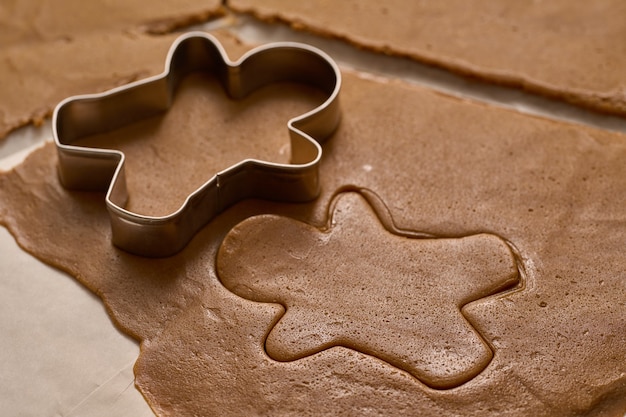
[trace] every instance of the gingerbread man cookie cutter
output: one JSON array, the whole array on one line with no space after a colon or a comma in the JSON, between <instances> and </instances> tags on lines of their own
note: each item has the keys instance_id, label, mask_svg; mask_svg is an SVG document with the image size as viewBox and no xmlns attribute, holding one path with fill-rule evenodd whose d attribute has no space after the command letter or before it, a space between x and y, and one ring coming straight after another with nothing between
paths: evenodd
<instances>
[{"instance_id":1,"label":"gingerbread man cookie cutter","mask_svg":"<svg viewBox=\"0 0 626 417\"><path fill-rule=\"evenodd\" d=\"M65 188L79 190L107 190L105 199L111 222L113 243L120 248L140 256L161 257L172 255L184 248L194 235L217 215L233 204L246 198L258 198L281 201L300 202L312 200L320 194L318 167L322 153L321 143L335 132L340 120L339 95L342 74L335 62L324 52L308 45L288 42L274 43L252 49L235 62L231 61L217 39L204 32L191 32L180 37L174 42L166 58L165 70L162 74L132 83L101 93L68 97L55 108L52 121L53 136L58 152L58 169L61 182ZM119 150L83 147L76 144L81 138L113 130L165 112L169 109L178 84L188 74L200 71L208 72L215 76L232 99L239 99L268 84L287 81L311 85L326 93L326 100L315 109L287 121L291 147L291 159L289 164L246 159L218 173L189 195L179 209L169 215L156 217L138 214L124 208L128 198L125 176L125 155Z\"/></svg>"}]
</instances>

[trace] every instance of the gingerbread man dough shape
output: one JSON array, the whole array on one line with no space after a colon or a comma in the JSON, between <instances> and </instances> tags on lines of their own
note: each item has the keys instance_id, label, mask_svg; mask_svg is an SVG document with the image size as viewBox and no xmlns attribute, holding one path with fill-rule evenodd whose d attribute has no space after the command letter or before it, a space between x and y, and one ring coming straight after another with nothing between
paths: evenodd
<instances>
[{"instance_id":1,"label":"gingerbread man dough shape","mask_svg":"<svg viewBox=\"0 0 626 417\"><path fill-rule=\"evenodd\" d=\"M461 312L465 304L511 287L520 281L514 255L504 240L492 234L480 234L458 238L412 238L392 233L384 228L371 207L356 193L341 195L332 212L330 225L325 231L289 218L272 215L255 216L242 222L229 232L218 252L217 267L222 284L236 294L253 301L282 304L286 311L267 336L266 352L277 361L293 361L335 346L343 346L373 356L409 373L430 387L441 389L452 388L470 380L487 366L493 355L492 350Z\"/></svg>"}]
</instances>

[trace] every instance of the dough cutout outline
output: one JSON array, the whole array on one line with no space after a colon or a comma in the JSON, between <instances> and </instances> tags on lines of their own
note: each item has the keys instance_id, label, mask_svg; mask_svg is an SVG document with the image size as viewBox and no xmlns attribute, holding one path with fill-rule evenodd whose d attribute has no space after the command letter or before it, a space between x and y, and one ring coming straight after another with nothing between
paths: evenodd
<instances>
[{"instance_id":1,"label":"dough cutout outline","mask_svg":"<svg viewBox=\"0 0 626 417\"><path fill-rule=\"evenodd\" d=\"M484 233L460 237L437 237L417 233L397 234L388 229L389 213L380 213L382 201L373 204L360 193L339 192L330 204L328 225L323 230L286 217L271 215L255 216L241 222L229 232L219 249L216 264L219 279L228 290L251 301L281 304L285 310L265 339L265 350L270 357L279 361L297 360L336 346L346 347L377 358L408 373L431 388L440 389L454 388L474 378L490 363L494 350L463 314L462 309L466 304L510 290L524 288L524 275L514 247L496 235ZM391 258L385 258L379 246L393 245L399 249Z\"/></svg>"}]
</instances>

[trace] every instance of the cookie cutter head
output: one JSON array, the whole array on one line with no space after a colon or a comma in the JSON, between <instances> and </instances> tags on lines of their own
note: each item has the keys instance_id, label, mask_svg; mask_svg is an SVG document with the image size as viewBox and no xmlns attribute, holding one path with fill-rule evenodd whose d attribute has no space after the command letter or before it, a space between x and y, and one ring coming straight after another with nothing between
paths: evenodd
<instances>
[{"instance_id":1,"label":"cookie cutter head","mask_svg":"<svg viewBox=\"0 0 626 417\"><path fill-rule=\"evenodd\" d=\"M165 70L162 74L122 86L103 93L76 96L65 99L55 108L52 121L53 135L58 153L58 171L61 182L67 189L86 190L107 190L105 200L111 222L113 243L124 250L141 256L160 257L172 255L181 250L200 229L226 208L245 198L258 198L281 201L302 202L316 198L320 191L318 168L322 153L320 143L332 135L340 121L339 95L341 76L339 68L329 56L319 49L303 44L284 42L269 44L251 50L236 61L230 61L218 40L205 32L191 32L180 37L174 42L167 56ZM217 78L228 95L234 99L242 98L257 89L272 83L287 81L311 85L326 93L327 99L315 109L287 121L291 147L291 159L289 164L246 159L216 174L188 196L179 209L169 215L157 217L143 215L124 209L128 199L125 176L125 155L119 150L82 147L77 143L81 138L113 130L169 110L177 86L184 77L198 71L208 72Z\"/></svg>"}]
</instances>

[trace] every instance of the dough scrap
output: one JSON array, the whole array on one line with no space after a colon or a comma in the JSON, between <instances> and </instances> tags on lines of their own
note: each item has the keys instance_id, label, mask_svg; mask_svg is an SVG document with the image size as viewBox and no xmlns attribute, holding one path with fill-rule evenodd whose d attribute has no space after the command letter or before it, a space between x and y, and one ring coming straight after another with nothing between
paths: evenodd
<instances>
[{"instance_id":1,"label":"dough scrap","mask_svg":"<svg viewBox=\"0 0 626 417\"><path fill-rule=\"evenodd\" d=\"M590 2L583 0L561 0L526 2L496 2L488 0L454 0L436 1L395 0L383 2L376 0L347 0L337 1L319 0L303 2L284 0L229 0L228 6L235 11L249 13L265 21L283 21L297 29L347 41L357 46L383 53L409 57L413 59L491 82L513 86L603 112L626 115L626 19L626 3L620 0L605 0Z\"/></svg>"},{"instance_id":2,"label":"dough scrap","mask_svg":"<svg viewBox=\"0 0 626 417\"><path fill-rule=\"evenodd\" d=\"M380 415L450 414L477 415L559 415L586 414L623 415L626 410L626 335L625 292L622 276L626 238L626 195L623 180L626 176L626 136L548 120L451 98L397 81L382 83L345 73L342 94L343 121L335 136L325 143L321 171L322 196L309 204L285 204L248 200L235 205L202 230L182 252L170 258L150 259L133 256L113 247L102 193L67 192L57 181L55 148L48 144L15 169L0 176L0 222L8 227L22 247L46 262L70 273L102 298L118 327L141 341L141 353L135 368L137 385L157 415ZM335 347L290 363L271 360L264 348L264 339L285 311L280 305L250 302L227 290L214 273L218 245L232 228L252 215L271 214L289 217L321 229L328 222L329 206L338 190L356 189L365 196L375 193L390 211L384 227L451 237L491 232L515 244L526 275L524 288L466 305L462 312L496 353L487 367L472 380L450 390L434 390L387 363L347 348ZM227 116L202 119L206 130L216 128L263 140L266 135L287 134L285 116L302 104L300 92L278 86L284 96L263 119L282 128L260 132L256 124L239 122L240 106L227 104ZM170 190L188 185L175 172L189 163L187 157L172 156L161 175L174 181L165 186ZM168 156L128 144L127 158L146 162ZM171 139L179 146L202 139L194 135ZM157 192L154 206L170 204L169 195ZM228 51L242 47L222 38ZM130 178L150 175L135 171ZM184 110L173 117L185 118ZM211 99L224 101L217 93Z\"/></svg>"},{"instance_id":3,"label":"dough scrap","mask_svg":"<svg viewBox=\"0 0 626 417\"><path fill-rule=\"evenodd\" d=\"M72 95L97 92L163 72L163 57L176 35L152 36L148 33L164 33L194 22L204 21L223 13L220 0L201 1L193 0L151 2L148 8L142 1L93 1L71 0L53 1L35 0L25 1L7 0L0 3L0 71L3 81L0 85L0 140L13 130L31 123L40 124L60 101Z\"/></svg>"},{"instance_id":4,"label":"dough scrap","mask_svg":"<svg viewBox=\"0 0 626 417\"><path fill-rule=\"evenodd\" d=\"M113 0L90 2L79 0L4 0L0 6L0 47L4 48L13 45L25 45L57 40L78 38L86 34L97 32L117 33L136 30L152 33L164 33L183 26L204 21L209 18L223 13L220 0L153 0L148 3L142 0Z\"/></svg>"}]
</instances>

